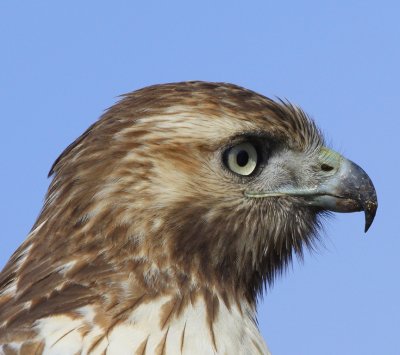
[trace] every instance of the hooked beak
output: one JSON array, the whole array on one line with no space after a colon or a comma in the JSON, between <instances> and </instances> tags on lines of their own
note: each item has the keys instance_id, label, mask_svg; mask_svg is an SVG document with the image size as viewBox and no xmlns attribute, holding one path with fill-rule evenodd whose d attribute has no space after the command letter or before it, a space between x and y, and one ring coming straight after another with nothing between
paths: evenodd
<instances>
[{"instance_id":1,"label":"hooked beak","mask_svg":"<svg viewBox=\"0 0 400 355\"><path fill-rule=\"evenodd\" d=\"M349 212L364 211L365 215L365 232L367 232L374 219L378 205L376 191L370 178L361 167L337 153L326 148L322 148L321 153L322 166L326 166L327 172L323 178L313 187L304 189L293 187L289 187L270 192L262 192L258 193L245 191L245 196L253 198L262 198L275 196L292 196L301 197L306 205L313 206L336 212Z\"/></svg>"}]
</instances>

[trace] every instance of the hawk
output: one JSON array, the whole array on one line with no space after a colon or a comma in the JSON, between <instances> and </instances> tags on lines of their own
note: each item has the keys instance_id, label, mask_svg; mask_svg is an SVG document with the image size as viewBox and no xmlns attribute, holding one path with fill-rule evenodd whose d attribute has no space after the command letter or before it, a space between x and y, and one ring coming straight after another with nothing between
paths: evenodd
<instances>
[{"instance_id":1,"label":"hawk","mask_svg":"<svg viewBox=\"0 0 400 355\"><path fill-rule=\"evenodd\" d=\"M377 206L376 192L370 179L360 167L325 146L323 137L313 121L299 108L285 101L276 101L229 83L183 82L152 86L127 94L63 151L48 173L53 177L41 212L28 237L12 256L0 275L0 352L7 354L269 354L258 329L256 318L256 301L265 286L284 270L295 254L301 256L304 248L312 248L318 239L321 216L331 211L344 212L365 211L366 231L373 221Z\"/></svg>"}]
</instances>

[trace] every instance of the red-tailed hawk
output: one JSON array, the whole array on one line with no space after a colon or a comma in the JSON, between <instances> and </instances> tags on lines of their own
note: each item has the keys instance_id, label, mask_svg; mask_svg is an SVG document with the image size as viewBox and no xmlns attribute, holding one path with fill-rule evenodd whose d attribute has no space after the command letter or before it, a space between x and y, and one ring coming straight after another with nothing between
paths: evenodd
<instances>
[{"instance_id":1,"label":"red-tailed hawk","mask_svg":"<svg viewBox=\"0 0 400 355\"><path fill-rule=\"evenodd\" d=\"M373 183L361 168L325 146L320 132L302 110L286 102L276 102L246 89L225 83L185 82L148 87L126 95L63 152L51 169L52 181L39 217L27 239L13 255L0 275L0 351L6 354L267 354L268 350L258 330L256 320L256 299L265 284L272 281L290 261L293 254L302 255L302 247L312 247L319 228L318 217L328 211L350 212L364 210L367 230L373 220L378 205Z\"/></svg>"}]
</instances>

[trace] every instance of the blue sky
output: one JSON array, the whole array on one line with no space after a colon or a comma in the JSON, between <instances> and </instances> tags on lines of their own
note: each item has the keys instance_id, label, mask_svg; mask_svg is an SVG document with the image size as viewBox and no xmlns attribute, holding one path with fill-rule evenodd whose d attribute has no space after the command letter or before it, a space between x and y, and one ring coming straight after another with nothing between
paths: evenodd
<instances>
[{"instance_id":1,"label":"blue sky","mask_svg":"<svg viewBox=\"0 0 400 355\"><path fill-rule=\"evenodd\" d=\"M1 239L0 262L1 267L25 237L38 214L48 185L47 172L60 152L116 101L117 95L151 84L194 79L233 82L269 96L286 98L299 105L315 119L332 147L363 167L374 181L380 203L375 222L368 233L363 235L363 214L336 214L326 225L323 246L315 253L307 254L303 263L295 262L285 276L280 278L260 303L259 320L261 330L274 355L369 354L400 354L400 313L399 254L400 246L398 200L399 144L400 46L399 4L395 1L171 1L59 1L1 1L0 6L0 108L1 132L0 147Z\"/></svg>"}]
</instances>

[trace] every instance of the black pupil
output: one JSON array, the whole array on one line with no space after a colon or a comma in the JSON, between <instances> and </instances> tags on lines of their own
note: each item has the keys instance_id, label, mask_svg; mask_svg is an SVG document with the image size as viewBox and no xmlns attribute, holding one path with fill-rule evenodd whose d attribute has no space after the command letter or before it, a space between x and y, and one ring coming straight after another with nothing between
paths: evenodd
<instances>
[{"instance_id":1,"label":"black pupil","mask_svg":"<svg viewBox=\"0 0 400 355\"><path fill-rule=\"evenodd\" d=\"M246 166L249 160L249 155L246 151L242 150L237 154L236 160L238 165L238 166L242 167Z\"/></svg>"}]
</instances>

